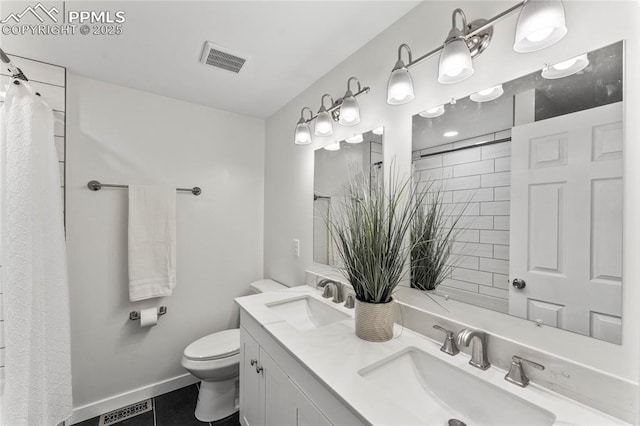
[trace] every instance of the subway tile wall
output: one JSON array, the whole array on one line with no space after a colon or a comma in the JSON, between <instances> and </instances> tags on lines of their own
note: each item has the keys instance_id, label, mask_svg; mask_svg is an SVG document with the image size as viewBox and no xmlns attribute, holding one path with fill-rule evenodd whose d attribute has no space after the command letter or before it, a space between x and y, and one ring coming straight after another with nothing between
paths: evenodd
<instances>
[{"instance_id":1,"label":"subway tile wall","mask_svg":"<svg viewBox=\"0 0 640 426\"><path fill-rule=\"evenodd\" d=\"M41 94L43 98L54 110L54 140L59 162L60 178L62 187L63 207L65 194L65 122L66 100L66 68L9 54L11 61L24 72L33 88ZM5 355L3 303L2 286L7 284L4 282L3 259L3 253L0 252L0 393L4 386L4 377ZM11 82L11 77L7 70L3 68L0 71L0 92L6 92L8 86ZM0 109L3 105L4 93L0 97Z\"/></svg>"},{"instance_id":2,"label":"subway tile wall","mask_svg":"<svg viewBox=\"0 0 640 426\"><path fill-rule=\"evenodd\" d=\"M441 188L445 206L452 216L464 210L463 216L458 225L461 229L453 246L452 262L455 266L448 277L438 288L437 293L451 295L456 299L508 313L509 233L510 191L510 141L478 147L470 147L452 152L421 157L424 152L414 152L413 171L416 184L425 191L433 181L432 189Z\"/></svg>"}]
</instances>

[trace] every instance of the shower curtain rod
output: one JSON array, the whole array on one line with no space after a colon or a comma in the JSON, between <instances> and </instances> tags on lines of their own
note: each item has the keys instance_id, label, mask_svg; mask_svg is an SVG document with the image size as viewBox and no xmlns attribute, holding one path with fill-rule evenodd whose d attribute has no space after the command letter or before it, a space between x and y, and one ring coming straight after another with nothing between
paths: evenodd
<instances>
[{"instance_id":1,"label":"shower curtain rod","mask_svg":"<svg viewBox=\"0 0 640 426\"><path fill-rule=\"evenodd\" d=\"M8 71L12 74L12 78L21 79L19 80L28 81L28 79L21 69L16 66L12 63L10 58L6 55L4 51L0 48L0 60L4 65Z\"/></svg>"}]
</instances>

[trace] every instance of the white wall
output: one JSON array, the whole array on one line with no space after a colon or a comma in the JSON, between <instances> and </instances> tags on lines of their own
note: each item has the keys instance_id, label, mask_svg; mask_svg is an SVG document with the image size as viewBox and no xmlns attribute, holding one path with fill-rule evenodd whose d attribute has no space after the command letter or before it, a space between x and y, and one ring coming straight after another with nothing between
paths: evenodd
<instances>
[{"instance_id":1,"label":"white wall","mask_svg":"<svg viewBox=\"0 0 640 426\"><path fill-rule=\"evenodd\" d=\"M385 166L389 166L392 159L405 176L409 177L411 157L411 117L422 110L540 69L545 62L553 63L625 39L626 43L625 96L625 208L623 344L618 346L566 332L544 328L510 327L507 321L491 312L477 317L478 325L509 338L531 344L540 349L637 382L639 361L640 288L635 281L640 274L640 264L636 260L640 252L640 196L635 189L640 183L640 170L633 165L640 161L639 126L638 117L640 96L638 57L638 3L606 1L564 1L569 33L560 43L538 52L527 54L516 54L512 48L516 16L496 24L491 46L474 63L476 71L473 77L457 85L440 85L436 82L438 57L434 57L415 67L412 72L416 89L416 99L408 105L393 107L385 104L387 79L396 59L398 44L409 43L416 57L441 43L450 29L451 13L454 7L462 7L469 19L493 16L515 2L428 2L423 3L326 75L267 120L266 128L265 213L265 275L289 284L304 284L304 269L315 267L312 261L313 169L313 151L321 142L305 147L294 146L292 139L294 127L303 106L316 106L323 93L340 94L349 76L356 75L363 84L371 87L371 93L359 97L362 121L355 129L348 129L349 133L385 126ZM301 258L292 257L290 247L292 237L301 240ZM347 131L338 128L337 139L343 139Z\"/></svg>"},{"instance_id":2,"label":"white wall","mask_svg":"<svg viewBox=\"0 0 640 426\"><path fill-rule=\"evenodd\" d=\"M263 276L264 120L238 115L93 80L69 74L68 87L67 148L67 231L70 281L73 385L74 408L80 407L185 374L180 362L184 348L195 339L210 333L238 325L238 312L232 298L248 293L248 283ZM198 197L186 192L177 194L177 286L170 297L134 303L129 302L127 282L127 190L105 188L98 192L88 190L86 184L92 179L119 184L155 184L176 187L201 186L203 193ZM166 304L168 312L155 327L140 329L139 322L128 320L129 311ZM97 412L85 408L83 417L103 413L107 403ZM133 402L121 400L114 408ZM169 84L181 84L179 78Z\"/></svg>"}]
</instances>

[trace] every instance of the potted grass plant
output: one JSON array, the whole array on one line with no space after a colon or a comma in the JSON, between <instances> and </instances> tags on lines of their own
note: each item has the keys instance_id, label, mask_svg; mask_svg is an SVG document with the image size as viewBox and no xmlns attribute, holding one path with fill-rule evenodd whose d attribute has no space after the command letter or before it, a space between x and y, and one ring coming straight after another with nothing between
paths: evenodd
<instances>
[{"instance_id":1,"label":"potted grass plant","mask_svg":"<svg viewBox=\"0 0 640 426\"><path fill-rule=\"evenodd\" d=\"M409 180L402 182L393 177L385 190L382 185L360 176L350 181L346 189L346 193L341 202L336 203L336 208L327 224L340 262L339 268L352 286L356 296L355 311L356 335L364 340L380 342L390 340L393 335L393 292L404 277L411 250L408 243L411 225L419 211L421 202L425 195L417 193Z\"/></svg>"},{"instance_id":2,"label":"potted grass plant","mask_svg":"<svg viewBox=\"0 0 640 426\"><path fill-rule=\"evenodd\" d=\"M460 222L469 204L468 201L459 204L457 214L447 208L443 202L444 193L440 188L434 188L434 184L428 184L425 191L426 196L425 203L420 205L411 225L411 286L420 290L433 291L449 276L451 271L456 265L455 260L451 260L452 244L457 238L460 232L464 230Z\"/></svg>"}]
</instances>

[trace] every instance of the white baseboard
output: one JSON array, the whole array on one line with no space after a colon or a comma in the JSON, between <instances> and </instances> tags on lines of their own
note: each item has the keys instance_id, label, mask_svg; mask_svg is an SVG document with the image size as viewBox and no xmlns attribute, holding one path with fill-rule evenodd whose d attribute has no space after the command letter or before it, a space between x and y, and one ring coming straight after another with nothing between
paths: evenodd
<instances>
[{"instance_id":1,"label":"white baseboard","mask_svg":"<svg viewBox=\"0 0 640 426\"><path fill-rule=\"evenodd\" d=\"M198 379L189 373L152 384L107 398L75 408L71 417L67 424L72 425L122 407L150 398L164 394L198 382Z\"/></svg>"}]
</instances>

